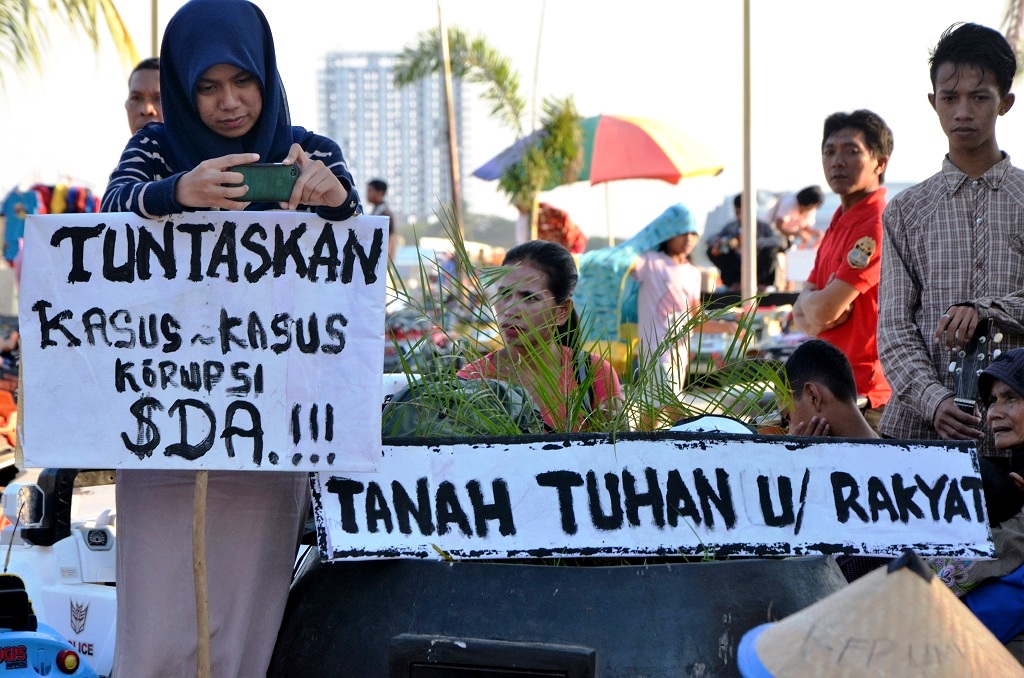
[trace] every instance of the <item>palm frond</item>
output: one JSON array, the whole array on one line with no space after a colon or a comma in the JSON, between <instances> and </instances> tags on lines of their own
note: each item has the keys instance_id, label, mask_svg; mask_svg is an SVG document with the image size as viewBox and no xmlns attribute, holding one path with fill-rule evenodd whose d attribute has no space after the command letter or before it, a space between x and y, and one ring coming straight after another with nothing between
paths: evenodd
<instances>
[{"instance_id":1,"label":"palm frond","mask_svg":"<svg viewBox=\"0 0 1024 678\"><path fill-rule=\"evenodd\" d=\"M41 40L45 32L45 25L39 18L37 9L33 0L0 1L0 83L7 68L21 68L27 65L38 67L41 59Z\"/></svg>"},{"instance_id":2,"label":"palm frond","mask_svg":"<svg viewBox=\"0 0 1024 678\"><path fill-rule=\"evenodd\" d=\"M541 127L544 131L541 143L541 149L551 173L548 183L553 179L559 184L575 182L583 161L583 154L581 146L582 132L580 125L582 118L576 109L573 97L569 96L563 99L549 98L544 101L542 107Z\"/></svg>"},{"instance_id":3,"label":"palm frond","mask_svg":"<svg viewBox=\"0 0 1024 678\"><path fill-rule=\"evenodd\" d=\"M449 27L448 32L451 69L453 77L484 86L483 99L490 104L490 114L502 124L514 130L519 137L523 135L523 117L526 104L519 91L519 77L510 60L489 46L482 37L470 39L464 31L456 27ZM398 86L407 86L441 71L439 28L435 28L420 33L414 43L403 48L398 57L394 70L394 83Z\"/></svg>"},{"instance_id":4,"label":"palm frond","mask_svg":"<svg viewBox=\"0 0 1024 678\"><path fill-rule=\"evenodd\" d=\"M485 86L482 98L491 104L491 114L507 127L511 127L518 137L524 134L524 118L526 103L519 90L519 77L510 60L488 46L482 38L477 38L470 44L470 48L466 56L470 67L467 74L468 81Z\"/></svg>"},{"instance_id":5,"label":"palm frond","mask_svg":"<svg viewBox=\"0 0 1024 678\"><path fill-rule=\"evenodd\" d=\"M754 306L737 305L718 309L705 307L673 324L661 345L650 355L640 355L621 377L623 396L621 406L609 409L584 406L598 376L597 370L589 369L585 380L567 392L562 387L562 372L554 370L526 375L513 369L512 381L533 379L534 391L544 410L565 415L556 421L556 430L618 432L631 430L650 431L668 428L680 419L705 414L722 414L750 423L779 406L788 393L780 364L749 357L753 336ZM491 336L498 336L495 306L497 288L506 287L506 295L515 292L511 287L497 284L510 269L506 267L477 267L458 232L450 206L443 206L438 214L448 236L461 276L440 276L440 284L429 281L441 268L429 253L420 253L419 290L408 289L392 270L395 300L434 320L451 341L460 344L464 361L473 361L496 346L485 347L465 340L472 327L485 327ZM693 374L680 395L667 383L656 356L679 351L679 360L688 359L687 351L701 357L709 340L698 330L707 320L735 320L743 331L731 336L707 370L696 360L690 361ZM494 417L493 411L483 412L478 416L469 411L458 413L480 423ZM491 435L508 434L507 421L494 422ZM611 363L609 346L588 349ZM525 364L544 364L540 356L527 354ZM581 319L584 331L591 320L585 313ZM417 365L403 365L408 372L417 372Z\"/></svg>"},{"instance_id":6,"label":"palm frond","mask_svg":"<svg viewBox=\"0 0 1024 678\"><path fill-rule=\"evenodd\" d=\"M1022 41L1024 29L1024 1L1020 0L1008 0L1006 10L1002 23L1002 27L1005 37L1012 48L1017 55L1018 59L1017 76L1019 76L1024 68L1021 57L1022 47Z\"/></svg>"},{"instance_id":7,"label":"palm frond","mask_svg":"<svg viewBox=\"0 0 1024 678\"><path fill-rule=\"evenodd\" d=\"M499 188L521 212L532 213L536 196L547 186L575 181L582 159L579 123L581 119L570 96L563 99L546 99L542 105L541 132L534 143L526 147L520 160L505 171L499 181ZM519 75L509 59L488 45L484 37L471 37L458 27L449 27L448 36L452 75L484 87L481 96L488 105L490 116L515 133L515 139L520 139L533 130L524 129L526 102L520 91ZM398 57L394 71L394 81L397 86L406 86L441 71L439 28L433 28L419 34L414 42L404 48Z\"/></svg>"},{"instance_id":8,"label":"palm frond","mask_svg":"<svg viewBox=\"0 0 1024 678\"><path fill-rule=\"evenodd\" d=\"M87 36L95 49L102 43L101 16L114 45L127 71L139 60L138 53L129 33L112 0L47 0L44 11L40 11L41 2L37 0L0 0L0 84L6 69L40 68L42 54L48 43L47 28L54 17L75 30Z\"/></svg>"},{"instance_id":9,"label":"palm frond","mask_svg":"<svg viewBox=\"0 0 1024 678\"><path fill-rule=\"evenodd\" d=\"M739 304L713 310L706 306L685 318L675 319L659 346L637 356L636 369L627 374L624 383L624 395L633 428L639 430L655 430L669 427L681 419L707 414L726 415L751 424L763 414L778 407L777 397L787 392L778 364L749 357L753 336L754 304L747 309ZM742 330L732 336L721 352L711 358L701 359L707 355L706 339L700 329L703 322L734 319ZM689 378L680 393L669 384L659 360L660 356L675 355L674 362L678 364L687 357L684 352L695 357L689 361Z\"/></svg>"}]
</instances>

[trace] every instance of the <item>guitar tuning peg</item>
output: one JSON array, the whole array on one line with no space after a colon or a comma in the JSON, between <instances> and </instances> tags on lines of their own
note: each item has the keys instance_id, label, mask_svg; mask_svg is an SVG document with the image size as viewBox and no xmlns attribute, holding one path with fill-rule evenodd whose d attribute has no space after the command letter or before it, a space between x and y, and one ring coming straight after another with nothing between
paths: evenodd
<instances>
[{"instance_id":1,"label":"guitar tuning peg","mask_svg":"<svg viewBox=\"0 0 1024 678\"><path fill-rule=\"evenodd\" d=\"M962 359L963 358L965 357L966 353L964 350L959 350L957 354L958 357Z\"/></svg>"},{"instance_id":2,"label":"guitar tuning peg","mask_svg":"<svg viewBox=\"0 0 1024 678\"><path fill-rule=\"evenodd\" d=\"M980 353L976 356L979 361L983 361L985 360L985 356L984 353Z\"/></svg>"},{"instance_id":3,"label":"guitar tuning peg","mask_svg":"<svg viewBox=\"0 0 1024 678\"><path fill-rule=\"evenodd\" d=\"M948 367L948 372L952 374L953 373L955 372L956 368L956 363L951 361Z\"/></svg>"},{"instance_id":4,"label":"guitar tuning peg","mask_svg":"<svg viewBox=\"0 0 1024 678\"><path fill-rule=\"evenodd\" d=\"M1001 342L1003 338L1003 334L1000 332L998 332L993 336L992 341L995 343L999 343Z\"/></svg>"},{"instance_id":5,"label":"guitar tuning peg","mask_svg":"<svg viewBox=\"0 0 1024 678\"><path fill-rule=\"evenodd\" d=\"M984 345L986 342L988 337L982 336L978 338L979 344L980 345Z\"/></svg>"},{"instance_id":6,"label":"guitar tuning peg","mask_svg":"<svg viewBox=\"0 0 1024 678\"><path fill-rule=\"evenodd\" d=\"M1000 354L1002 353L1000 349L997 349L993 351L993 356L992 354L993 359L999 357Z\"/></svg>"}]
</instances>

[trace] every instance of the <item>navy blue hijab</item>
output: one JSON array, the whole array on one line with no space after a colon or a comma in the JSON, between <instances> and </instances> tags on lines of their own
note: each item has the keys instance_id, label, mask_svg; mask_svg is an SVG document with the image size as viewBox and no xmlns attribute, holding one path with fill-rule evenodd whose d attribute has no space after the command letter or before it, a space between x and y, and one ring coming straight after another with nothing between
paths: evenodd
<instances>
[{"instance_id":1,"label":"navy blue hijab","mask_svg":"<svg viewBox=\"0 0 1024 678\"><path fill-rule=\"evenodd\" d=\"M270 27L262 11L248 0L190 0L177 11L167 26L162 42L160 78L163 107L164 125L152 130L161 143L162 151L174 172L189 171L205 160L235 153L254 152L260 154L260 162L279 162L285 158L293 141L293 135L286 95L278 72L274 44ZM195 90L201 76L210 68L219 64L229 64L252 74L260 84L262 96L262 110L256 125L247 135L237 139L229 139L214 132L203 123L195 105Z\"/></svg>"}]
</instances>

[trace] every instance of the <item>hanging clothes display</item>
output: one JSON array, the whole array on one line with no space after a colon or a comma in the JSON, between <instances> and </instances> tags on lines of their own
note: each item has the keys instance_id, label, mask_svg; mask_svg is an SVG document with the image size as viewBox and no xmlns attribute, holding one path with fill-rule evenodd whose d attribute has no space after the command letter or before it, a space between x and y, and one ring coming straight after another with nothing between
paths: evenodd
<instances>
[{"instance_id":1,"label":"hanging clothes display","mask_svg":"<svg viewBox=\"0 0 1024 678\"><path fill-rule=\"evenodd\" d=\"M9 263L13 262L18 253L19 242L23 235L24 231L25 218L30 214L39 214L42 203L39 194L32 190L21 192L11 191L4 200L1 211L5 218L4 241L3 256Z\"/></svg>"},{"instance_id":2,"label":"hanging clothes display","mask_svg":"<svg viewBox=\"0 0 1024 678\"><path fill-rule=\"evenodd\" d=\"M51 185L37 183L26 189L15 188L9 191L0 207L0 212L5 218L3 256L8 263L13 263L19 252L20 241L24 234L25 218L32 214L95 213L99 211L99 199L89 188L70 181L66 181Z\"/></svg>"}]
</instances>

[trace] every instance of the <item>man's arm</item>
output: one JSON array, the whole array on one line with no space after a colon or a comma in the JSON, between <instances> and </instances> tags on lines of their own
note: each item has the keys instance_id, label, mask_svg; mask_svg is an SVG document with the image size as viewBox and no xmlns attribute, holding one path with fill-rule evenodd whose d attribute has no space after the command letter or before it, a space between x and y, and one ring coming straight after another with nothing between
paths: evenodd
<instances>
[{"instance_id":1,"label":"man's arm","mask_svg":"<svg viewBox=\"0 0 1024 678\"><path fill-rule=\"evenodd\" d=\"M163 157L159 143L144 129L132 136L122 154L118 165L112 173L101 201L101 212L132 212L144 218L153 218L183 211L185 207L175 201L176 185L185 172L173 173Z\"/></svg>"},{"instance_id":2,"label":"man's arm","mask_svg":"<svg viewBox=\"0 0 1024 678\"><path fill-rule=\"evenodd\" d=\"M763 250L767 249L776 250L786 250L789 246L789 241L786 236L766 222L758 220L757 225L757 250Z\"/></svg>"},{"instance_id":3,"label":"man's arm","mask_svg":"<svg viewBox=\"0 0 1024 678\"><path fill-rule=\"evenodd\" d=\"M949 350L962 347L974 338L976 329L982 320L992 320L1000 328L1019 334L1024 333L1024 327L1018 318L1004 310L1019 305L1020 295L1024 295L1024 291L1019 291L1000 298L990 297L974 302L964 302L951 306L940 319L934 331L934 338Z\"/></svg>"},{"instance_id":4,"label":"man's arm","mask_svg":"<svg viewBox=\"0 0 1024 678\"><path fill-rule=\"evenodd\" d=\"M813 336L839 325L846 321L849 317L850 306L860 293L854 286L842 280L833 278L821 290L809 282L805 284L794 305L793 316L794 322L799 330Z\"/></svg>"},{"instance_id":5,"label":"man's arm","mask_svg":"<svg viewBox=\"0 0 1024 678\"><path fill-rule=\"evenodd\" d=\"M730 222L707 241L710 247L720 242L738 239L740 232L740 226L735 222Z\"/></svg>"},{"instance_id":6,"label":"man's arm","mask_svg":"<svg viewBox=\"0 0 1024 678\"><path fill-rule=\"evenodd\" d=\"M981 320L993 320L999 327L1018 334L1024 334L1024 295L1024 290L1019 290L1002 297L983 297L973 301L972 305L978 313Z\"/></svg>"}]
</instances>

